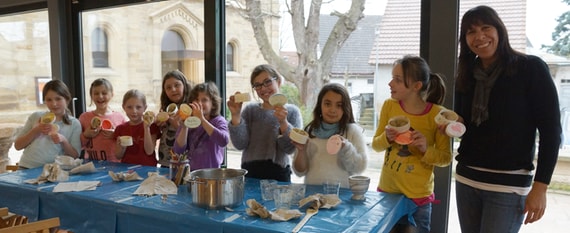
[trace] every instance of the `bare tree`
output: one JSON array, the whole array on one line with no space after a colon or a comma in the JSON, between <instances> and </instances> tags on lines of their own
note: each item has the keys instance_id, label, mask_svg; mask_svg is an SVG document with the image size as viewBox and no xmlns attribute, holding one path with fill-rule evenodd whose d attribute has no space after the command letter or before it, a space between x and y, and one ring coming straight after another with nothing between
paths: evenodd
<instances>
[{"instance_id":1,"label":"bare tree","mask_svg":"<svg viewBox=\"0 0 570 233\"><path fill-rule=\"evenodd\" d=\"M261 0L246 0L246 9L247 17L251 23L255 34L255 38L262 54L269 64L276 66L279 72L284 76L286 80L293 83L299 90L301 101L309 110L316 102L316 98L322 86L329 82L329 75L335 58L338 52L348 37L356 28L359 21L364 17L363 13L364 9L365 0L353 0L350 8L347 13L342 13L335 11L330 14L339 17L327 40L320 52L318 43L320 15L322 0L312 0L306 21L304 0L294 0L286 1L288 12L291 16L294 42L296 47L299 62L296 68L290 65L283 59L279 55L279 51L274 51L268 38L265 26L264 19L267 15L262 12L261 7Z\"/></svg>"}]
</instances>

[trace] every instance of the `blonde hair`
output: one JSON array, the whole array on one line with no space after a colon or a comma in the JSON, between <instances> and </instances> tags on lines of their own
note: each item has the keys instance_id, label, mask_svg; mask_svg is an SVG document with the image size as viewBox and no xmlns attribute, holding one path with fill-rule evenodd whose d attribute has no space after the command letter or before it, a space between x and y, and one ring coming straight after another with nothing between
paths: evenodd
<instances>
[{"instance_id":1,"label":"blonde hair","mask_svg":"<svg viewBox=\"0 0 570 233\"><path fill-rule=\"evenodd\" d=\"M140 91L136 89L131 89L125 93L123 99L122 104L125 105L125 104L128 100L132 98L136 98L142 101L144 106L147 106L146 98L144 94Z\"/></svg>"}]
</instances>

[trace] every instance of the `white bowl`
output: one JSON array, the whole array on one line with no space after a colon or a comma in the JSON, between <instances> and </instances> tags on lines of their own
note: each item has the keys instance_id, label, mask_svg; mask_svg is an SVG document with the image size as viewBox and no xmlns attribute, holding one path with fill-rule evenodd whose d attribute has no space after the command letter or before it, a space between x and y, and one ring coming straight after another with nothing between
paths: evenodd
<instances>
[{"instance_id":1,"label":"white bowl","mask_svg":"<svg viewBox=\"0 0 570 233\"><path fill-rule=\"evenodd\" d=\"M410 128L410 122L408 118L404 116L396 116L390 119L389 120L387 126L397 131L397 133L402 133L408 131Z\"/></svg>"},{"instance_id":2,"label":"white bowl","mask_svg":"<svg viewBox=\"0 0 570 233\"><path fill-rule=\"evenodd\" d=\"M293 128L290 132L290 133L289 137L294 141L301 144L305 144L306 143L308 139L308 135L304 130L297 128Z\"/></svg>"},{"instance_id":3,"label":"white bowl","mask_svg":"<svg viewBox=\"0 0 570 233\"><path fill-rule=\"evenodd\" d=\"M458 114L453 111L447 109L443 109L437 114L435 118L435 122L439 125L445 125L458 120L459 118Z\"/></svg>"}]
</instances>

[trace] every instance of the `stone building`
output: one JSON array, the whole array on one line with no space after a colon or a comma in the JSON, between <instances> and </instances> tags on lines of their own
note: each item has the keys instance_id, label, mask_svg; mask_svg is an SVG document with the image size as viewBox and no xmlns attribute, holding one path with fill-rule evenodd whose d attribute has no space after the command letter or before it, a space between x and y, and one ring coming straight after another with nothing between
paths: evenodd
<instances>
[{"instance_id":1,"label":"stone building","mask_svg":"<svg viewBox=\"0 0 570 233\"><path fill-rule=\"evenodd\" d=\"M113 109L121 111L122 94L130 89L139 89L146 95L150 110L158 111L163 74L170 70L180 69L192 83L199 83L205 81L204 60L204 43L203 0L172 0L146 4L84 12L82 16L83 67L87 109L94 109L88 94L90 82L98 78L105 78L111 81L114 87ZM4 118L0 122L16 122L23 123L30 112L45 108L41 103L41 85L51 79L49 28L47 20L47 11L0 17L0 62L0 78L0 113L12 117ZM249 75L255 66L266 62L260 52L250 23L245 17L245 6L239 1L226 1L226 37L227 47L226 96L237 91L252 92L249 80ZM263 1L263 9L267 14L266 23L274 51L279 49L279 0Z\"/></svg>"}]
</instances>

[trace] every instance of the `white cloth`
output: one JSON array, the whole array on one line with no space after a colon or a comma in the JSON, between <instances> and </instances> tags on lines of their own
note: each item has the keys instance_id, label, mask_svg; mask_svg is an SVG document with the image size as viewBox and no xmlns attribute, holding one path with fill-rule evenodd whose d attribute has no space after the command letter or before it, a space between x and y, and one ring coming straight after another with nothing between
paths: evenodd
<instances>
[{"instance_id":1,"label":"white cloth","mask_svg":"<svg viewBox=\"0 0 570 233\"><path fill-rule=\"evenodd\" d=\"M148 179L145 179L133 194L136 195L146 195L150 196L158 194L160 195L165 194L169 194L176 195L178 190L177 186L170 180L163 176L161 176L156 173L149 173Z\"/></svg>"},{"instance_id":2,"label":"white cloth","mask_svg":"<svg viewBox=\"0 0 570 233\"><path fill-rule=\"evenodd\" d=\"M89 163L84 164L74 168L70 171L70 174L87 173L92 173L97 171L97 170L94 165L93 162L89 162Z\"/></svg>"}]
</instances>

